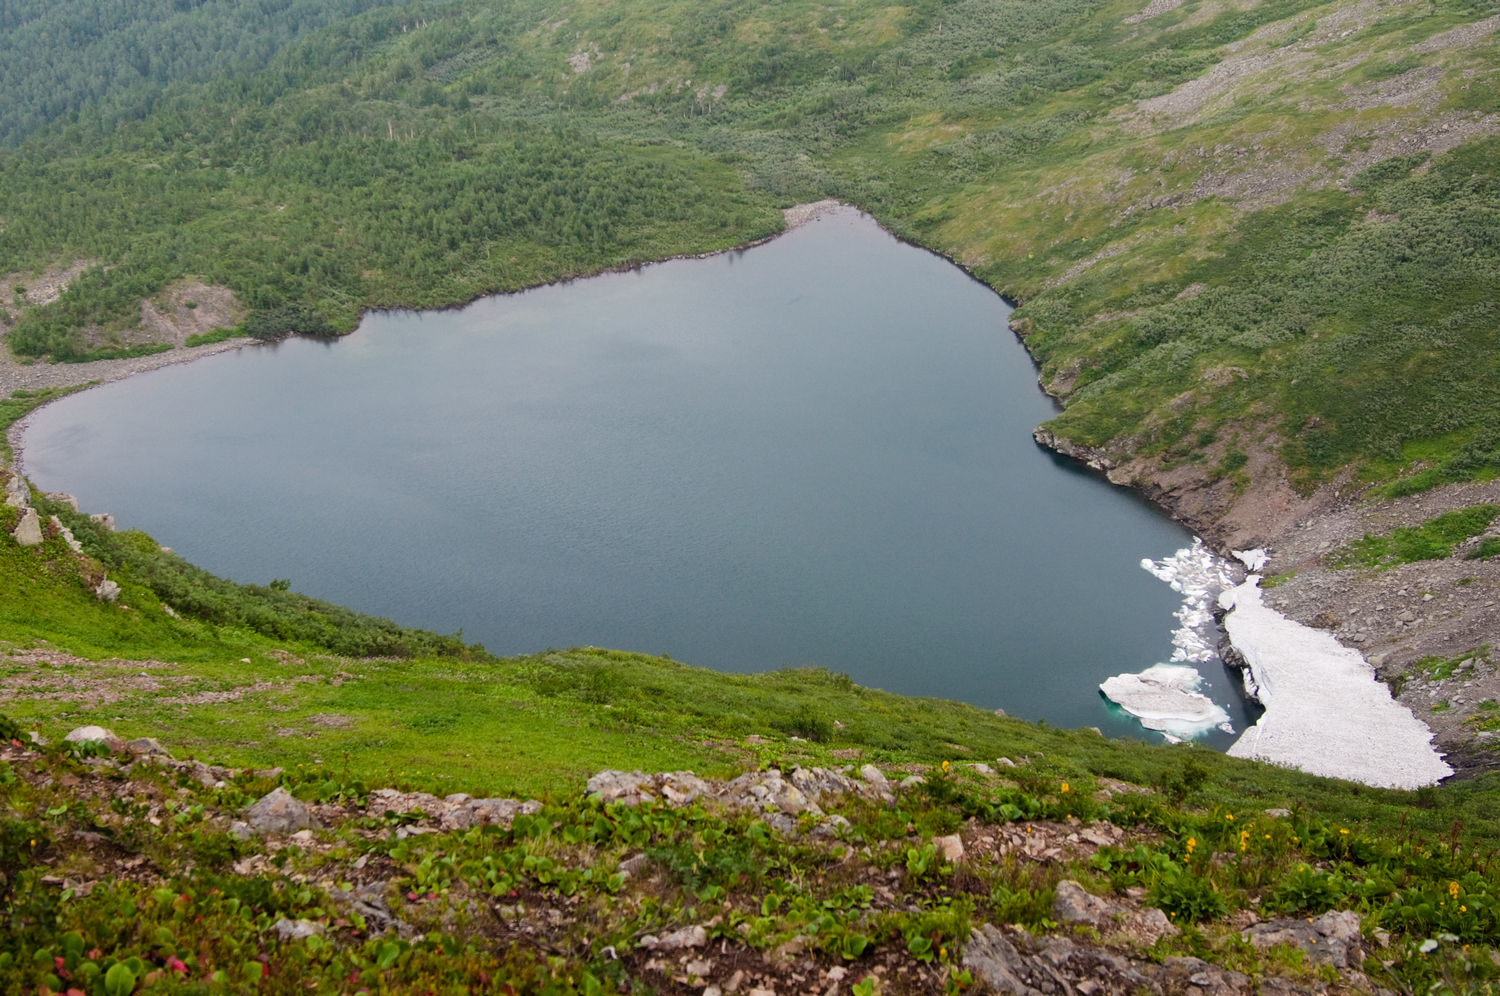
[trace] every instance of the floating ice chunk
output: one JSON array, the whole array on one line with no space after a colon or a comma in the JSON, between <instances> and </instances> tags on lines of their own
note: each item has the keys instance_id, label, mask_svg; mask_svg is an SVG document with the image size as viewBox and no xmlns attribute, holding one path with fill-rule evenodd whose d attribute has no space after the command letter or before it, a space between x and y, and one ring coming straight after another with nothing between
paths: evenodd
<instances>
[{"instance_id":1,"label":"floating ice chunk","mask_svg":"<svg viewBox=\"0 0 1500 996\"><path fill-rule=\"evenodd\" d=\"M1163 733L1171 742L1200 735L1210 729L1229 724L1229 715L1198 690L1202 678L1195 668L1165 664L1158 664L1138 674L1123 674L1112 677L1101 683L1100 688L1105 696L1139 721L1144 728Z\"/></svg>"},{"instance_id":2,"label":"floating ice chunk","mask_svg":"<svg viewBox=\"0 0 1500 996\"><path fill-rule=\"evenodd\" d=\"M1203 663L1216 657L1217 634L1212 611L1215 600L1221 592L1233 586L1234 581L1226 565L1195 538L1193 546L1179 550L1173 556L1157 561L1143 559L1140 565L1184 596L1183 604L1175 614L1179 624L1172 637L1174 649L1171 661Z\"/></svg>"},{"instance_id":3,"label":"floating ice chunk","mask_svg":"<svg viewBox=\"0 0 1500 996\"><path fill-rule=\"evenodd\" d=\"M1261 571L1270 560L1267 552L1263 547L1245 551L1231 551L1235 557L1241 561L1249 571L1256 572Z\"/></svg>"},{"instance_id":4,"label":"floating ice chunk","mask_svg":"<svg viewBox=\"0 0 1500 996\"><path fill-rule=\"evenodd\" d=\"M1410 789L1433 783L1454 773L1431 744L1433 733L1403 706L1392 700L1387 686L1377 681L1373 669L1356 650L1342 646L1331 634L1302 625L1263 605L1257 575L1251 574L1244 583L1220 596L1220 606L1230 610L1223 623L1233 644L1243 656L1253 677L1253 689L1267 711L1227 752L1234 756L1259 759L1317 774L1382 787Z\"/></svg>"}]
</instances>

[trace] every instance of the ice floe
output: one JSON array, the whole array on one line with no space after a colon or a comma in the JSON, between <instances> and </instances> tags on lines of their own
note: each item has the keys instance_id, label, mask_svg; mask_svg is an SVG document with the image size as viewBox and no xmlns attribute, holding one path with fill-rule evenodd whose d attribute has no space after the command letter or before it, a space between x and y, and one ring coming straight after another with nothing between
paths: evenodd
<instances>
[{"instance_id":1,"label":"ice floe","mask_svg":"<svg viewBox=\"0 0 1500 996\"><path fill-rule=\"evenodd\" d=\"M1169 662L1155 665L1138 674L1118 674L1099 685L1104 696L1141 722L1143 727L1160 733L1172 743L1200 735L1215 727L1233 734L1228 713L1198 690L1203 678L1196 669L1185 665L1210 661L1216 657L1217 632L1213 612L1217 597L1235 583L1229 567L1195 539L1194 544L1158 561L1144 559L1140 565L1183 595L1183 604L1175 614L1178 624L1171 637L1174 649Z\"/></svg>"},{"instance_id":2,"label":"ice floe","mask_svg":"<svg viewBox=\"0 0 1500 996\"><path fill-rule=\"evenodd\" d=\"M1227 726L1230 719L1226 711L1197 690L1202 679L1196 668L1172 664L1157 664L1138 674L1121 674L1108 679L1099 686L1104 695L1139 721L1144 728L1161 733L1173 742L1200 735L1212 728Z\"/></svg>"},{"instance_id":3,"label":"ice floe","mask_svg":"<svg viewBox=\"0 0 1500 996\"><path fill-rule=\"evenodd\" d=\"M1263 604L1256 574L1251 574L1244 583L1222 594L1218 602L1229 611L1223 622L1232 644L1243 657L1255 681L1251 687L1267 711L1228 751L1230 755L1267 761L1316 774L1356 781L1372 786L1410 789L1433 783L1454 773L1431 744L1433 733L1407 709L1392 699L1388 689L1358 651L1343 646L1331 634L1300 624Z\"/></svg>"}]
</instances>

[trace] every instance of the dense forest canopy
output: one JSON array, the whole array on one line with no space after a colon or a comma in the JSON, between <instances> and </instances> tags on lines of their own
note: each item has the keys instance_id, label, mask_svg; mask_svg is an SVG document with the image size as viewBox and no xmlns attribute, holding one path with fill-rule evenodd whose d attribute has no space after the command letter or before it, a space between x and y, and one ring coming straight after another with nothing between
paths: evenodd
<instances>
[{"instance_id":1,"label":"dense forest canopy","mask_svg":"<svg viewBox=\"0 0 1500 996\"><path fill-rule=\"evenodd\" d=\"M909 5L799 0L410 2L242 4L6 7L0 43L26 55L6 62L0 117L17 147L0 156L0 274L83 265L59 301L38 305L7 287L1 322L15 354L73 360L141 349L138 302L183 277L226 285L252 310L305 306L342 332L368 307L441 305L603 267L733 245L778 229L777 207L832 195L865 207L900 234L950 255L1022 304L1015 321L1066 409L1052 428L1078 442L1234 478L1258 438L1310 486L1353 461L1378 478L1398 475L1421 451L1430 482L1488 473L1500 462L1494 384L1497 218L1494 135L1500 98L1490 0L1393 3L1374 11L1339 0L1268 0L1245 9L1211 0L1145 6L1137 0L927 0Z\"/></svg>"}]
</instances>

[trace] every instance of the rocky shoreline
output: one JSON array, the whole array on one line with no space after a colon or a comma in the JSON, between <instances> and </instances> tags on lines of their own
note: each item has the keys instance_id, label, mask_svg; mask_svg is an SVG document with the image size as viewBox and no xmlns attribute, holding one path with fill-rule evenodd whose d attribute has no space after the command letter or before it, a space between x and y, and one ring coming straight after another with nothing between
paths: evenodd
<instances>
[{"instance_id":1,"label":"rocky shoreline","mask_svg":"<svg viewBox=\"0 0 1500 996\"><path fill-rule=\"evenodd\" d=\"M1252 453L1249 485L1238 491L1230 480L1210 481L1179 471L1160 473L1147 462L1103 449L1078 445L1039 427L1034 436L1038 444L1081 462L1116 484L1134 489L1201 536L1220 557L1232 558L1234 550L1254 547L1266 550L1264 604L1296 622L1326 632L1367 660L1396 700L1432 731L1435 745L1461 778L1500 767L1500 657L1491 658L1490 647L1500 647L1500 560L1466 559L1478 538L1448 557L1377 569L1335 566L1332 555L1362 537L1418 525L1440 514L1500 501L1500 481L1448 484L1405 498L1368 498L1367 489L1339 480L1303 497L1291 488L1267 445ZM1219 656L1243 668L1243 661L1226 635ZM1500 537L1499 519L1483 535Z\"/></svg>"}]
</instances>

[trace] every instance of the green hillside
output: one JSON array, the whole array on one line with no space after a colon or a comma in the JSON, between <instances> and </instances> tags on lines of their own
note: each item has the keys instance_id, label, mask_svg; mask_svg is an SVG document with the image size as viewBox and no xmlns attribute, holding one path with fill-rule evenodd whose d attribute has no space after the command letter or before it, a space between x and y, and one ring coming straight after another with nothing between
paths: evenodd
<instances>
[{"instance_id":1,"label":"green hillside","mask_svg":"<svg viewBox=\"0 0 1500 996\"><path fill-rule=\"evenodd\" d=\"M734 247L781 230L781 207L833 196L868 210L899 235L949 256L1021 305L1012 320L1065 409L1047 428L1131 482L1204 481L1237 496L1284 476L1301 491L1350 478L1402 495L1500 469L1496 302L1500 292L1500 9L1489 3L1262 0L927 0L911 4L736 0L121 3L0 4L0 324L15 365L116 358L170 349L142 308L197 282L231 291L245 324L207 336L348 333L369 307L436 307L610 267ZM0 796L0 989L42 993L224 992L940 994L1001 988L970 958L1004 933L1033 992L1492 992L1500 972L1500 804L1492 774L1415 792L1377 790L1214 754L1032 725L959 703L894 696L815 669L732 676L661 658L582 647L514 659L271 587L237 585L192 567L140 532L116 533L35 492L46 540L28 549L0 536ZM585 780L604 768L765 780L816 767L857 775L868 764L906 787L825 795L843 825L804 809L583 798ZM1336 909L1355 913L1366 948L1338 969L1308 942L1257 945L1240 933L1264 919L1299 924ZM160 741L178 760L160 768L61 737L88 724ZM537 810L486 826L441 826L451 794L537 800ZM314 808L318 827L242 830L249 805L278 789ZM1074 880L1114 912L1086 922L1059 913ZM58 393L51 389L0 400L5 426ZM1177 933L1139 932L1149 909L1167 912ZM661 938L698 928L703 939L667 953Z\"/></svg>"},{"instance_id":2,"label":"green hillside","mask_svg":"<svg viewBox=\"0 0 1500 996\"><path fill-rule=\"evenodd\" d=\"M951 256L1024 305L1015 322L1067 410L1050 428L1145 477L1185 467L1207 480L1264 475L1285 464L1298 486L1312 486L1350 463L1385 481L1421 457L1427 474L1409 488L1492 473L1497 461L1491 308L1496 298L1496 49L1491 7L1454 0L1367 10L1352 3L1153 3L1147 16L1132 2L960 0L922 4L453 3L275 15L313 29L265 28L269 65L227 60L207 83L185 70L148 114L123 118L95 103L54 121L0 159L0 273L23 274L79 261L96 265L45 307L18 295L7 310L13 352L68 360L142 347L137 303L183 275L226 285L257 310L304 302L341 332L367 307L434 306L622 263L727 246L777 230L773 207L833 195L868 209L900 234Z\"/></svg>"}]
</instances>

